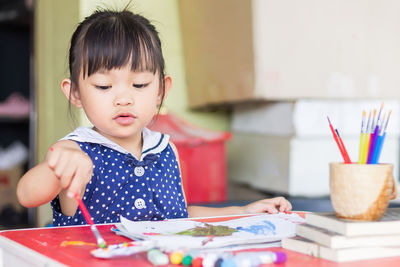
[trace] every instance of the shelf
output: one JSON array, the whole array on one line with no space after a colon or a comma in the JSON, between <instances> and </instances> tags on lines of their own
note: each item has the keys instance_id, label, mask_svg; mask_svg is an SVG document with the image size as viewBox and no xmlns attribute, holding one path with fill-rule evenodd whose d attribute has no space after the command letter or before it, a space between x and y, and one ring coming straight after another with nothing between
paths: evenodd
<instances>
[{"instance_id":1,"label":"shelf","mask_svg":"<svg viewBox=\"0 0 400 267\"><path fill-rule=\"evenodd\" d=\"M0 123L29 123L29 116L23 117L6 117L0 116Z\"/></svg>"}]
</instances>

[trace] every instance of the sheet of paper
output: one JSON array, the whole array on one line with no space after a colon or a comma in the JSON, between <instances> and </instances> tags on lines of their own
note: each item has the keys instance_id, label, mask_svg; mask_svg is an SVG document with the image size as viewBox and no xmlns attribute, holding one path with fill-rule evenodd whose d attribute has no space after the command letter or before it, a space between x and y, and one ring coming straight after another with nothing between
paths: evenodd
<instances>
[{"instance_id":1,"label":"sheet of paper","mask_svg":"<svg viewBox=\"0 0 400 267\"><path fill-rule=\"evenodd\" d=\"M147 233L148 234L165 234L163 235L175 234L175 233L199 226L204 224L199 222L188 220L175 220L153 221L131 221L121 216L121 223L129 232L142 235Z\"/></svg>"},{"instance_id":2,"label":"sheet of paper","mask_svg":"<svg viewBox=\"0 0 400 267\"><path fill-rule=\"evenodd\" d=\"M290 214L280 213L278 214L263 214L225 221L212 223L206 223L193 221L189 219L185 220L149 221L131 221L121 217L121 223L116 225L118 229L134 236L139 236L143 237L147 240L151 240L155 242L157 246L163 249L197 249L216 248L237 245L255 244L280 241L282 238L295 236L296 223L304 223L304 219L295 213Z\"/></svg>"}]
</instances>

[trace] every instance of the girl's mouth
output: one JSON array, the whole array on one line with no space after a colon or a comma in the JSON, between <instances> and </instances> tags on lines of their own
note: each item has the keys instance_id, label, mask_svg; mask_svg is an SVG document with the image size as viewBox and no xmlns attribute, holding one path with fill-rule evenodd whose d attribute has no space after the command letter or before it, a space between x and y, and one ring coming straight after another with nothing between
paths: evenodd
<instances>
[{"instance_id":1,"label":"girl's mouth","mask_svg":"<svg viewBox=\"0 0 400 267\"><path fill-rule=\"evenodd\" d=\"M118 123L122 125L129 125L133 123L133 122L136 118L133 114L129 113L121 113L114 117L114 120Z\"/></svg>"}]
</instances>

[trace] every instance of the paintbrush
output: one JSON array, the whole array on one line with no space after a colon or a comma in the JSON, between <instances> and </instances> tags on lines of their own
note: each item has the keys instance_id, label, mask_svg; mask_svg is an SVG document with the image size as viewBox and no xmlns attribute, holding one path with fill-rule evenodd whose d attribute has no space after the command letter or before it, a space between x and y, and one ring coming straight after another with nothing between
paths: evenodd
<instances>
[{"instance_id":1,"label":"paintbrush","mask_svg":"<svg viewBox=\"0 0 400 267\"><path fill-rule=\"evenodd\" d=\"M105 241L100 234L89 213L85 205L82 200L77 193L73 195L75 196L73 197L77 200L80 210L81 208L82 213L90 227L92 231L96 238L98 246L101 248L106 248L107 246Z\"/></svg>"},{"instance_id":2,"label":"paintbrush","mask_svg":"<svg viewBox=\"0 0 400 267\"><path fill-rule=\"evenodd\" d=\"M352 163L345 147L341 138L340 138L337 128L336 130L334 129L328 116L327 117L329 124L329 126L332 132L334 139L336 142L341 153L345 163L347 164L351 164Z\"/></svg>"}]
</instances>

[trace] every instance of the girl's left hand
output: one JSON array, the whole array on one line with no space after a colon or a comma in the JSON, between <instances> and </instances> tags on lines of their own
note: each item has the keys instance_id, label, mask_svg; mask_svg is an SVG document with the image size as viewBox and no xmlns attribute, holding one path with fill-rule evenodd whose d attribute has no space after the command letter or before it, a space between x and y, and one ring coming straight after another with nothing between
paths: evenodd
<instances>
[{"instance_id":1,"label":"girl's left hand","mask_svg":"<svg viewBox=\"0 0 400 267\"><path fill-rule=\"evenodd\" d=\"M245 206L244 207L244 213L261 213L263 212L274 213L290 211L292 207L291 203L283 197L274 197L276 198L265 199L253 202Z\"/></svg>"}]
</instances>

